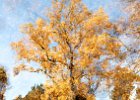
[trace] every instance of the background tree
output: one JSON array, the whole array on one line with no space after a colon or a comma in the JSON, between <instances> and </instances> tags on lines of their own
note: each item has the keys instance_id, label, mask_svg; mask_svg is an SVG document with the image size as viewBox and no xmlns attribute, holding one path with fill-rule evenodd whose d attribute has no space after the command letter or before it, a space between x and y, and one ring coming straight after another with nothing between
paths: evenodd
<instances>
[{"instance_id":1,"label":"background tree","mask_svg":"<svg viewBox=\"0 0 140 100\"><path fill-rule=\"evenodd\" d=\"M140 47L140 27L139 29L140 23L140 2L136 0L134 0L127 2L127 0L125 1L121 1L127 3L127 4L125 7L124 12L127 13L127 18L126 16L121 19L122 20L117 21L115 25L114 26L114 34L117 34L120 41L123 45L122 52L122 59L118 62L120 62L120 67L122 67L118 69L118 67L114 72L115 76L112 76L114 84L114 88L112 92L112 99L114 100L121 99L125 100L129 100L132 93L131 91L134 89L134 85L136 82L138 86L140 82ZM123 67L125 67L126 68L121 68ZM124 63L125 65L125 66L123 65ZM125 38L126 40L123 39ZM128 13L129 11L129 15ZM121 88L122 87L124 88Z\"/></svg>"},{"instance_id":2,"label":"background tree","mask_svg":"<svg viewBox=\"0 0 140 100\"><path fill-rule=\"evenodd\" d=\"M26 96L22 98L23 97L19 96L14 100L41 100L41 96L44 92L44 88L43 90L42 85L38 85L40 86L36 86L32 87L32 90L30 91L29 92Z\"/></svg>"},{"instance_id":3,"label":"background tree","mask_svg":"<svg viewBox=\"0 0 140 100\"><path fill-rule=\"evenodd\" d=\"M140 88L137 88L137 92L136 90L137 95L136 99L139 100L140 98Z\"/></svg>"},{"instance_id":4,"label":"background tree","mask_svg":"<svg viewBox=\"0 0 140 100\"><path fill-rule=\"evenodd\" d=\"M1 66L0 69L0 100L4 100L4 94L6 90L7 81L7 77L6 72L4 68L4 67Z\"/></svg>"},{"instance_id":5,"label":"background tree","mask_svg":"<svg viewBox=\"0 0 140 100\"><path fill-rule=\"evenodd\" d=\"M132 95L132 91L134 88L134 83L135 81L139 81L140 79L140 77L126 67L124 68L119 67L115 68L115 69L112 76L111 76L113 80L114 89L112 90L112 94L111 96L112 100L130 100L130 96Z\"/></svg>"}]
</instances>

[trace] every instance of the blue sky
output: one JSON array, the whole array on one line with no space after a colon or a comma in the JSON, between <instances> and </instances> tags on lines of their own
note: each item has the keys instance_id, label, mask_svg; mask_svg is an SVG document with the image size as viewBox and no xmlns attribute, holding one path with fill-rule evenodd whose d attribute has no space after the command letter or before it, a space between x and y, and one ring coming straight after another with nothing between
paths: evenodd
<instances>
[{"instance_id":1,"label":"blue sky","mask_svg":"<svg viewBox=\"0 0 140 100\"><path fill-rule=\"evenodd\" d=\"M14 77L12 73L12 70L14 66L15 66L17 62L16 58L15 53L11 50L10 45L11 42L19 40L22 36L22 35L19 31L19 26L27 22L33 22L39 17L44 17L45 11L44 9L50 5L50 0L0 0L0 64L4 66L8 73L9 79L9 84L10 82L9 88L6 93L6 100L11 100L16 96L20 94L24 95L23 96L31 89L30 87L36 85L34 84L39 84L45 82L45 76L41 74L30 73L26 72L21 72L18 76ZM110 17L111 20L113 20L121 16L121 15L118 3L113 0L83 0L88 6L90 9L94 10L100 8L98 7L103 7ZM105 100L104 96L97 99L100 100ZM106 100L109 100L107 97Z\"/></svg>"}]
</instances>

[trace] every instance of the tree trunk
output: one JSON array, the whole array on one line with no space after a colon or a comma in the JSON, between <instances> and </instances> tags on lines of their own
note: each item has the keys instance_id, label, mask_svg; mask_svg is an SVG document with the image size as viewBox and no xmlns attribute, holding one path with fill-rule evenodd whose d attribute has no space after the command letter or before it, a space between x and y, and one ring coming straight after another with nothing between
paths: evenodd
<instances>
[{"instance_id":1,"label":"tree trunk","mask_svg":"<svg viewBox=\"0 0 140 100\"><path fill-rule=\"evenodd\" d=\"M69 68L70 72L70 80L71 90L72 90L74 94L73 99L74 100L76 99L76 89L74 81L73 68L74 68L73 61L73 54L71 49L71 55Z\"/></svg>"},{"instance_id":2,"label":"tree trunk","mask_svg":"<svg viewBox=\"0 0 140 100\"><path fill-rule=\"evenodd\" d=\"M4 98L3 94L0 93L0 100L4 100Z\"/></svg>"}]
</instances>

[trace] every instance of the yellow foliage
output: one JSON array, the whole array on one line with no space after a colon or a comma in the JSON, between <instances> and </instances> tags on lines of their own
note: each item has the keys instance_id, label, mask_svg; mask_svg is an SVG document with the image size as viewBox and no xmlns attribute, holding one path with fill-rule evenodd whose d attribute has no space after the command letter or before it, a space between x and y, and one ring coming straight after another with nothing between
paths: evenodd
<instances>
[{"instance_id":1,"label":"yellow foliage","mask_svg":"<svg viewBox=\"0 0 140 100\"><path fill-rule=\"evenodd\" d=\"M61 100L72 100L73 95L73 91L72 93L70 85L68 81L62 81L64 82L60 82L56 85L54 84L50 86L51 85L48 86L47 84L45 87L45 92L42 96L42 100L48 100L50 98L53 100L53 99L56 100L56 99Z\"/></svg>"},{"instance_id":2,"label":"yellow foliage","mask_svg":"<svg viewBox=\"0 0 140 100\"><path fill-rule=\"evenodd\" d=\"M87 100L93 100L95 99L93 95L89 95L89 90L91 89L91 85L96 85L96 78L94 81L93 76L99 75L98 73L100 68L95 68L102 55L114 56L119 55L120 44L115 37L110 36L110 30L112 25L107 15L102 8L101 8L94 13L90 12L87 7L83 4L81 0L53 0L52 8L49 13L48 16L49 21L40 19L37 20L35 25L31 24L25 25L24 29L25 36L28 40L23 39L19 42L13 43L13 47L20 58L20 60L24 60L36 62L40 65L42 70L49 78L52 83L51 85L45 87L45 92L42 96L42 100L47 100L51 97L51 100L72 100L79 92L82 96L84 95ZM104 64L100 66L104 68L103 72L108 67L108 63L104 61ZM81 80L84 76L87 79L87 83L82 83Z\"/></svg>"}]
</instances>

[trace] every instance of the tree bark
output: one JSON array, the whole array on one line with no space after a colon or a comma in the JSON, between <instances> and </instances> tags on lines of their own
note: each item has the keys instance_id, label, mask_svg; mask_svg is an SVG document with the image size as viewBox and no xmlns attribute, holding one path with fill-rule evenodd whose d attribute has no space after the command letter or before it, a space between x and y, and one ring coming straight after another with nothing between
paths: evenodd
<instances>
[{"instance_id":1,"label":"tree bark","mask_svg":"<svg viewBox=\"0 0 140 100\"><path fill-rule=\"evenodd\" d=\"M0 100L4 100L4 98L3 94L0 93Z\"/></svg>"},{"instance_id":2,"label":"tree bark","mask_svg":"<svg viewBox=\"0 0 140 100\"><path fill-rule=\"evenodd\" d=\"M70 73L70 80L71 90L72 90L74 94L73 99L74 100L76 99L76 89L74 81L74 76L73 71L74 67L73 62L73 52L71 50L71 55L69 67Z\"/></svg>"}]
</instances>

